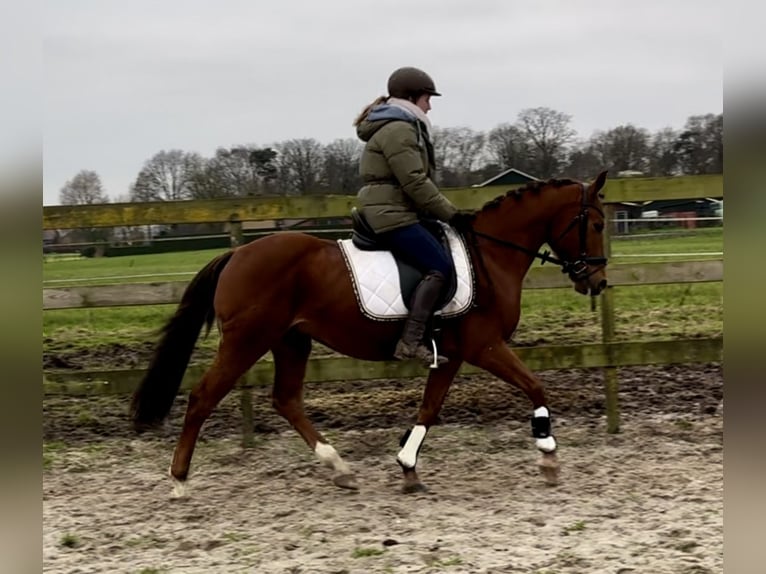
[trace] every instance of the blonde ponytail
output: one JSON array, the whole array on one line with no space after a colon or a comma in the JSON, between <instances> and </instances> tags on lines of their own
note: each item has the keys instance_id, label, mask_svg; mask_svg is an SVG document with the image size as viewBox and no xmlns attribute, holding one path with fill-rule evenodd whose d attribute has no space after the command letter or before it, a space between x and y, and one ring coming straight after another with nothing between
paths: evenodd
<instances>
[{"instance_id":1,"label":"blonde ponytail","mask_svg":"<svg viewBox=\"0 0 766 574\"><path fill-rule=\"evenodd\" d=\"M374 101L367 105L357 117L354 121L353 126L358 126L367 116L373 107L374 108L376 106L386 102L388 98L387 96L378 96Z\"/></svg>"}]
</instances>

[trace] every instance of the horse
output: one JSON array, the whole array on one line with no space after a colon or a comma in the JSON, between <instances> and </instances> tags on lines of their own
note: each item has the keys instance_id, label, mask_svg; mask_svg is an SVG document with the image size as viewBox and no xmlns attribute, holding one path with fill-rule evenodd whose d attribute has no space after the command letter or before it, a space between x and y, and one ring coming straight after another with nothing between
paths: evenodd
<instances>
[{"instance_id":1,"label":"horse","mask_svg":"<svg viewBox=\"0 0 766 574\"><path fill-rule=\"evenodd\" d=\"M321 462L332 469L332 482L340 488L359 489L358 482L349 465L309 420L303 407L303 380L314 340L344 355L366 361L391 361L403 321L375 321L361 312L338 242L294 231L269 235L234 248L210 260L189 283L173 316L165 323L146 374L133 395L129 411L137 433L161 424L169 414L202 327L216 323L221 337L214 361L190 393L184 420L169 470L176 496L185 496L191 461L200 430L219 402L234 388L239 378L269 350L273 353L274 375L271 395L273 408L297 431ZM426 491L416 471L417 457L429 428L435 423L452 381L465 361L522 390L532 404L532 435L541 454L539 468L548 484L557 484L559 467L544 386L507 344L519 321L522 280L535 259L559 265L580 294L595 296L607 286L603 240L605 221L602 190L608 173L604 170L590 184L563 178L533 182L499 196L475 210L470 223L460 230L474 267L475 300L468 310L458 317L442 320L440 327L441 352L449 361L429 370L415 425L404 432L396 459L403 473L402 492ZM553 250L540 253L544 243Z\"/></svg>"}]
</instances>

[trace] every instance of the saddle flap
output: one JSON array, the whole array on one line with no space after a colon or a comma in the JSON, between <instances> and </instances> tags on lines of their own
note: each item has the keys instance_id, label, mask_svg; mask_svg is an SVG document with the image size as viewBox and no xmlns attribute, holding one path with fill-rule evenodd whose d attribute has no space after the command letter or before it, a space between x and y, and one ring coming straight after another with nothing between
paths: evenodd
<instances>
[{"instance_id":1,"label":"saddle flap","mask_svg":"<svg viewBox=\"0 0 766 574\"><path fill-rule=\"evenodd\" d=\"M369 224L364 215L354 206L351 211L352 227L352 235L351 240L354 246L363 251L390 251L385 243ZM423 276L422 272L392 253L397 265L402 295L406 308L409 309L412 295ZM453 270L455 267L449 238L446 232L447 227L438 220L431 218L420 218L419 223L441 244ZM454 271L439 304L439 310L454 296L457 289L457 278Z\"/></svg>"},{"instance_id":2,"label":"saddle flap","mask_svg":"<svg viewBox=\"0 0 766 574\"><path fill-rule=\"evenodd\" d=\"M391 252L378 248L371 250L358 247L353 238L338 240L338 244L350 273L355 293L362 313L370 319L387 321L405 319L408 315L408 306L404 300L409 300L412 292L422 276L417 270L395 260ZM471 307L474 297L474 278L466 247L462 238L451 228L437 222L444 232L455 270L455 287L441 306L440 315L444 318L456 317L465 314Z\"/></svg>"}]
</instances>

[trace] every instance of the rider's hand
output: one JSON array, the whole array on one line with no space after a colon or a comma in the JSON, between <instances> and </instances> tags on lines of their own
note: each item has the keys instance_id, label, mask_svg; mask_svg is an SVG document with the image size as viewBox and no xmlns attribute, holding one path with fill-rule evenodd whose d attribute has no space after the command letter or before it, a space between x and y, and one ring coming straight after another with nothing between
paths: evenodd
<instances>
[{"instance_id":1,"label":"rider's hand","mask_svg":"<svg viewBox=\"0 0 766 574\"><path fill-rule=\"evenodd\" d=\"M452 226L458 230L465 230L470 228L475 217L475 213L470 211L459 211L447 222Z\"/></svg>"}]
</instances>

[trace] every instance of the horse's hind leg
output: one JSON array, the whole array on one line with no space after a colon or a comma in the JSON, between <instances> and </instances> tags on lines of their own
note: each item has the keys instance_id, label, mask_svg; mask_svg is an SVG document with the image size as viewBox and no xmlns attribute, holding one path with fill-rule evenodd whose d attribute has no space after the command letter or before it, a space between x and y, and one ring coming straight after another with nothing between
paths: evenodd
<instances>
[{"instance_id":1,"label":"horse's hind leg","mask_svg":"<svg viewBox=\"0 0 766 574\"><path fill-rule=\"evenodd\" d=\"M236 333L224 333L214 362L190 394L182 431L177 444L171 466L170 473L175 483L175 496L184 496L191 461L201 427L221 400L232 390L238 380L268 349L269 345L267 341L254 341L252 337L246 337Z\"/></svg>"},{"instance_id":2,"label":"horse's hind leg","mask_svg":"<svg viewBox=\"0 0 766 574\"><path fill-rule=\"evenodd\" d=\"M404 476L403 492L408 493L426 491L425 486L421 483L416 471L417 458L428 429L435 424L451 384L462 362L458 360L453 360L430 371L419 410L416 425L405 433L400 442L401 449L397 456L397 461L403 470Z\"/></svg>"},{"instance_id":3,"label":"horse's hind leg","mask_svg":"<svg viewBox=\"0 0 766 574\"><path fill-rule=\"evenodd\" d=\"M334 470L333 483L342 488L357 489L358 487L349 467L336 451L315 428L305 413L303 403L303 382L307 363L311 350L311 337L294 330L288 332L272 350L275 369L275 376L272 394L274 407L297 431L322 462Z\"/></svg>"}]
</instances>

